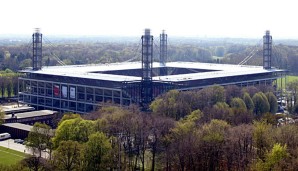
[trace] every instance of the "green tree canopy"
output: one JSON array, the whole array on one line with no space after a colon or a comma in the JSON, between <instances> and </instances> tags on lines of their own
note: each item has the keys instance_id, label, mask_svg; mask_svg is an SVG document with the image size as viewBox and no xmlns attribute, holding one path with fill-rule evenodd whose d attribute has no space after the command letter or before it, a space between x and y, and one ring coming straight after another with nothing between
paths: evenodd
<instances>
[{"instance_id":1,"label":"green tree canopy","mask_svg":"<svg viewBox=\"0 0 298 171\"><path fill-rule=\"evenodd\" d=\"M280 170L283 170L283 168L279 166L280 163L286 159L289 155L287 152L287 145L282 145L278 143L276 143L271 150L266 153L265 159L264 161L260 160L258 161L256 165L256 169L262 171Z\"/></svg>"},{"instance_id":2,"label":"green tree canopy","mask_svg":"<svg viewBox=\"0 0 298 171\"><path fill-rule=\"evenodd\" d=\"M254 103L249 94L245 92L243 96L243 101L244 101L247 108L247 110L252 111L254 110Z\"/></svg>"},{"instance_id":3,"label":"green tree canopy","mask_svg":"<svg viewBox=\"0 0 298 171\"><path fill-rule=\"evenodd\" d=\"M49 144L50 140L53 135L53 133L51 129L48 125L37 122L37 123L34 124L33 127L29 133L27 139L26 147L27 147L33 151L33 153L39 152L38 153L39 157L41 157L41 152L46 149L48 144Z\"/></svg>"},{"instance_id":4,"label":"green tree canopy","mask_svg":"<svg viewBox=\"0 0 298 171\"><path fill-rule=\"evenodd\" d=\"M270 106L266 96L265 97L264 93L260 92L254 95L252 99L254 103L254 111L257 116L261 116L261 114L263 114L269 112L270 108Z\"/></svg>"},{"instance_id":5,"label":"green tree canopy","mask_svg":"<svg viewBox=\"0 0 298 171\"><path fill-rule=\"evenodd\" d=\"M4 123L4 119L5 115L4 110L3 112L2 108L0 108L0 125Z\"/></svg>"},{"instance_id":6,"label":"green tree canopy","mask_svg":"<svg viewBox=\"0 0 298 171\"><path fill-rule=\"evenodd\" d=\"M88 141L88 136L94 132L94 121L87 120L83 120L81 117L77 118L65 120L62 122L61 123L56 130L56 133L54 138L53 139L54 147L58 147L60 142L69 140L76 141L80 143L83 143Z\"/></svg>"},{"instance_id":7,"label":"green tree canopy","mask_svg":"<svg viewBox=\"0 0 298 171\"><path fill-rule=\"evenodd\" d=\"M273 144L272 133L271 135L272 126L271 124L267 124L267 123L263 121L259 122L255 121L253 125L253 143L257 150L257 156L262 160L264 160L266 151L268 151L271 147L272 149Z\"/></svg>"},{"instance_id":8,"label":"green tree canopy","mask_svg":"<svg viewBox=\"0 0 298 171\"><path fill-rule=\"evenodd\" d=\"M269 112L273 114L275 114L277 112L278 106L277 99L275 95L271 92L267 92L269 93L266 93L266 96L268 100L270 106L270 110Z\"/></svg>"},{"instance_id":9,"label":"green tree canopy","mask_svg":"<svg viewBox=\"0 0 298 171\"><path fill-rule=\"evenodd\" d=\"M59 125L64 121L66 120L78 118L82 118L81 117L79 114L69 113L64 113L63 117L61 119L58 124Z\"/></svg>"},{"instance_id":10,"label":"green tree canopy","mask_svg":"<svg viewBox=\"0 0 298 171\"><path fill-rule=\"evenodd\" d=\"M59 170L64 170L68 171L75 170L79 170L81 162L82 149L82 145L75 141L67 140L69 141L61 141L58 148L55 150L54 155L54 162L56 166L57 166Z\"/></svg>"},{"instance_id":11,"label":"green tree canopy","mask_svg":"<svg viewBox=\"0 0 298 171\"><path fill-rule=\"evenodd\" d=\"M170 90L170 91L161 96L156 99L151 103L150 108L153 112L153 113L158 115L161 116L165 116L169 117L174 118L178 120L191 113L192 110L191 106L192 102L191 101L190 94L186 92L180 92L176 90Z\"/></svg>"},{"instance_id":12,"label":"green tree canopy","mask_svg":"<svg viewBox=\"0 0 298 171\"><path fill-rule=\"evenodd\" d=\"M110 154L112 147L110 141L110 139L100 132L96 132L96 133L90 135L89 138L88 142L84 145L84 160L86 165L86 169L96 171L105 170L110 167L112 163Z\"/></svg>"},{"instance_id":13,"label":"green tree canopy","mask_svg":"<svg viewBox=\"0 0 298 171\"><path fill-rule=\"evenodd\" d=\"M241 110L246 111L247 109L245 102L240 98L236 97L238 98L233 98L231 101L231 107L237 109Z\"/></svg>"}]
</instances>

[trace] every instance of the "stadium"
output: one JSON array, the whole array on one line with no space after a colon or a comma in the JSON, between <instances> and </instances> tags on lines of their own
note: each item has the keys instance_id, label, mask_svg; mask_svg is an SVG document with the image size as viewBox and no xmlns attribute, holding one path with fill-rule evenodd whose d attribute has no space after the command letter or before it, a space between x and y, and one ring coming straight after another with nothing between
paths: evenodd
<instances>
[{"instance_id":1,"label":"stadium","mask_svg":"<svg viewBox=\"0 0 298 171\"><path fill-rule=\"evenodd\" d=\"M111 103L123 106L127 106L131 104L137 104L146 110L151 101L159 95L172 89L176 89L180 91L195 90L214 85L237 85L241 87L255 85L271 85L275 84L278 78L283 78L288 71L271 67L272 45L272 37L268 30L263 38L263 66L253 66L191 62L167 62L167 35L164 31L160 36L160 62L153 62L153 37L150 33L150 29L146 29L145 33L142 37L142 60L139 62L131 62L85 65L53 66L42 66L42 34L37 30L33 35L33 48L32 67L21 71L25 75L19 78L19 88L18 99L19 103L34 107L39 110L47 109L54 110L61 112L71 112L83 114L94 110L106 103Z\"/></svg>"}]
</instances>

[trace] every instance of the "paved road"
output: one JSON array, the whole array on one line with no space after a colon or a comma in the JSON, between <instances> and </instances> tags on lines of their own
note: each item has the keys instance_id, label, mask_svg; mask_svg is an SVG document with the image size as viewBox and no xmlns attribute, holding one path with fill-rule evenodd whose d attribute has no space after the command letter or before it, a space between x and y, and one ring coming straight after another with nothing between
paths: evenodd
<instances>
[{"instance_id":1,"label":"paved road","mask_svg":"<svg viewBox=\"0 0 298 171\"><path fill-rule=\"evenodd\" d=\"M15 150L17 151L24 152L24 149L27 154L26 150L27 151L28 151L25 146L25 145L20 144L16 143L15 144L13 139L7 139L9 140L0 141L0 146Z\"/></svg>"},{"instance_id":2,"label":"paved road","mask_svg":"<svg viewBox=\"0 0 298 171\"><path fill-rule=\"evenodd\" d=\"M26 153L28 154L32 154L32 152L28 149L25 147L25 145L17 143L14 142L14 139L7 139L9 140L0 141L0 146L8 148L14 150ZM43 152L42 153L42 157L48 156L47 155L47 153Z\"/></svg>"}]
</instances>

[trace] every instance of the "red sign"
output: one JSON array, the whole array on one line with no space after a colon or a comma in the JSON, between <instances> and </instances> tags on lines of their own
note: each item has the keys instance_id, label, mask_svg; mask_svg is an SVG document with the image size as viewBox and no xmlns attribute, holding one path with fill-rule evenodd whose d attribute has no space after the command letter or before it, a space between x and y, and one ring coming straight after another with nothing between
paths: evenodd
<instances>
[{"instance_id":1,"label":"red sign","mask_svg":"<svg viewBox=\"0 0 298 171\"><path fill-rule=\"evenodd\" d=\"M53 88L54 94L54 96L59 96L60 94L60 90L59 85L54 85L54 90Z\"/></svg>"}]
</instances>

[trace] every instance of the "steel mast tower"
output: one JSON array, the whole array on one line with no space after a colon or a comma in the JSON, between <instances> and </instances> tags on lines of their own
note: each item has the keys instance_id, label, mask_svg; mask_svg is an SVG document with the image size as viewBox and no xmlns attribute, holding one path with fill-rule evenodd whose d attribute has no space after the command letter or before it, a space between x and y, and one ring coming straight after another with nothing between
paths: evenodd
<instances>
[{"instance_id":1,"label":"steel mast tower","mask_svg":"<svg viewBox=\"0 0 298 171\"><path fill-rule=\"evenodd\" d=\"M263 37L263 68L266 69L271 69L271 65L272 49L272 35L271 37L270 32L268 29Z\"/></svg>"},{"instance_id":2,"label":"steel mast tower","mask_svg":"<svg viewBox=\"0 0 298 171\"><path fill-rule=\"evenodd\" d=\"M162 34L160 34L160 67L161 65L160 72L160 76L164 76L167 75L166 60L167 62L167 34L165 34L165 29L164 31L163 29Z\"/></svg>"},{"instance_id":3,"label":"steel mast tower","mask_svg":"<svg viewBox=\"0 0 298 171\"><path fill-rule=\"evenodd\" d=\"M153 98L153 94L152 77L152 72L153 52L153 36L150 35L150 29L145 29L145 35L142 36L142 76L141 95L141 105L142 105L144 109L148 109L149 105Z\"/></svg>"},{"instance_id":4,"label":"steel mast tower","mask_svg":"<svg viewBox=\"0 0 298 171\"><path fill-rule=\"evenodd\" d=\"M36 28L35 32L32 36L33 42L33 55L32 60L33 70L40 70L42 66L42 34L40 33L40 29L38 28Z\"/></svg>"}]
</instances>

